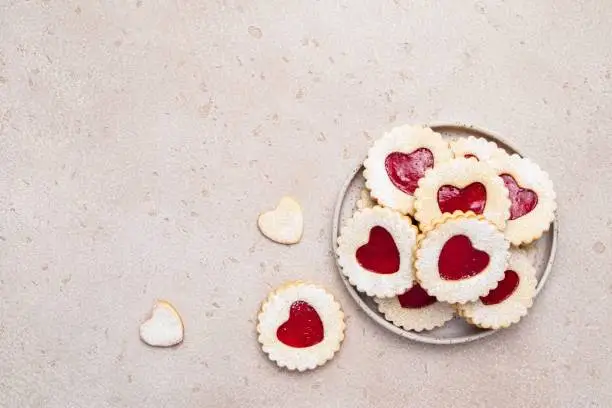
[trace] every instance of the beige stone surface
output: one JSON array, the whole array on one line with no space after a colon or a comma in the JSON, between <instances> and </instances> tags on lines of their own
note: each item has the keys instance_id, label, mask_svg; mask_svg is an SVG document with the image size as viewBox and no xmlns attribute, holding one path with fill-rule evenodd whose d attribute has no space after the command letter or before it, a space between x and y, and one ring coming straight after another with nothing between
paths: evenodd
<instances>
[{"instance_id":1,"label":"beige stone surface","mask_svg":"<svg viewBox=\"0 0 612 408\"><path fill-rule=\"evenodd\" d=\"M5 407L536 407L612 407L612 316L612 218L610 214L612 107L612 2L606 0L478 1L328 1L150 0L110 1L0 0L0 406ZM330 250L331 214L337 190L375 137L396 124L456 121L478 124L510 138L552 175L559 196L560 242L554 273L530 315L516 327L477 343L451 347L424 346L392 335L372 323L349 298L336 272ZM277 285L295 278L314 280L330 289L342 303L348 317L347 339L341 351L326 367L307 374L281 372L263 356L255 339L255 318L261 300ZM302 242L292 248L271 243L257 231L256 216L286 194L296 197L304 209L305 229ZM174 349L152 349L139 342L138 328L156 298L169 299L179 310L186 325L185 343Z\"/></svg>"}]
</instances>

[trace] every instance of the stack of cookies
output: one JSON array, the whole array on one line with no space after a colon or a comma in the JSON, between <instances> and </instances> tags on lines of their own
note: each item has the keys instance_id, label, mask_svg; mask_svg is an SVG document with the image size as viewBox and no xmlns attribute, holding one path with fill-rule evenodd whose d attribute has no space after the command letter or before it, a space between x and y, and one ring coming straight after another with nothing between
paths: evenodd
<instances>
[{"instance_id":1,"label":"stack of cookies","mask_svg":"<svg viewBox=\"0 0 612 408\"><path fill-rule=\"evenodd\" d=\"M495 329L510 326L526 315L535 295L537 281L535 268L519 248L540 238L553 221L556 205L553 185L547 173L529 159L509 154L493 142L471 136L448 141L428 127L401 126L392 130L373 144L364 163L365 190L353 216L342 229L338 240L337 255L343 273L356 289L374 298L381 313L395 325L414 331L429 330L443 325L457 314L478 327Z\"/></svg>"}]
</instances>

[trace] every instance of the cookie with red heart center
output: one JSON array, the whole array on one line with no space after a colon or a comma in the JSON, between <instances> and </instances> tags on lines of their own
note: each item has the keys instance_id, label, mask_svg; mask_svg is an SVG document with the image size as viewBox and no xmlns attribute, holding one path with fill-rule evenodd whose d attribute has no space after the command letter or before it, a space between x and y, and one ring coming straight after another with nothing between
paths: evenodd
<instances>
[{"instance_id":1,"label":"cookie with red heart center","mask_svg":"<svg viewBox=\"0 0 612 408\"><path fill-rule=\"evenodd\" d=\"M430 295L416 282L407 292L392 298L374 298L380 312L390 321L395 325L404 329L418 331L429 330L441 326L454 317L454 309L450 304L442 302L438 302L436 298Z\"/></svg>"},{"instance_id":2,"label":"cookie with red heart center","mask_svg":"<svg viewBox=\"0 0 612 408\"><path fill-rule=\"evenodd\" d=\"M377 225L370 228L369 238L368 242L358 248L355 254L358 263L365 269L378 274L393 274L399 271L400 265L400 254L394 239L390 232L382 226Z\"/></svg>"},{"instance_id":3,"label":"cookie with red heart center","mask_svg":"<svg viewBox=\"0 0 612 408\"><path fill-rule=\"evenodd\" d=\"M475 300L480 296L485 295L503 279L507 261L509 244L504 238L503 233L493 224L482 216L478 216L471 212L466 213L456 212L452 214L446 214L432 224L419 239L415 262L416 276L421 286L431 295L442 301L453 303L464 303Z\"/></svg>"},{"instance_id":4,"label":"cookie with red heart center","mask_svg":"<svg viewBox=\"0 0 612 408\"><path fill-rule=\"evenodd\" d=\"M514 245L527 244L539 238L544 232L548 230L553 219L556 208L556 195L553 188L553 184L547 173L531 160L515 155L504 157L498 157L490 161L491 166L502 181L509 193L510 204L510 215L505 232L507 238Z\"/></svg>"},{"instance_id":5,"label":"cookie with red heart center","mask_svg":"<svg viewBox=\"0 0 612 408\"><path fill-rule=\"evenodd\" d=\"M307 302L303 300L297 300L291 304L288 320L277 328L277 338L283 343L288 346L296 348L304 348L313 346L321 342L324 338L324 329L322 321L317 311Z\"/></svg>"},{"instance_id":6,"label":"cookie with red heart center","mask_svg":"<svg viewBox=\"0 0 612 408\"><path fill-rule=\"evenodd\" d=\"M451 141L449 144L455 158L472 158L484 162L500 157L507 157L508 153L504 149L500 148L497 144L484 138L479 138L472 136L465 138L457 138Z\"/></svg>"},{"instance_id":7,"label":"cookie with red heart center","mask_svg":"<svg viewBox=\"0 0 612 408\"><path fill-rule=\"evenodd\" d=\"M302 371L322 365L332 358L339 349L344 336L344 315L338 303L330 293L314 284L302 282L292 282L281 287L271 293L263 304L258 317L258 338L264 352L281 367Z\"/></svg>"},{"instance_id":8,"label":"cookie with red heart center","mask_svg":"<svg viewBox=\"0 0 612 408\"><path fill-rule=\"evenodd\" d=\"M417 228L413 226L410 218L390 209L376 206L356 211L351 220L342 228L336 251L342 272L359 291L364 292L371 296L386 297L392 297L405 292L412 286L414 280L413 265L417 233Z\"/></svg>"},{"instance_id":9,"label":"cookie with red heart center","mask_svg":"<svg viewBox=\"0 0 612 408\"><path fill-rule=\"evenodd\" d=\"M419 226L422 230L427 228L435 220L444 214L459 211L466 212L470 211L478 215L482 215L501 229L503 229L510 214L510 201L508 195L508 191L491 166L486 163L474 159L458 158L444 163L429 171L419 182L419 186L415 193L415 218L420 222Z\"/></svg>"},{"instance_id":10,"label":"cookie with red heart center","mask_svg":"<svg viewBox=\"0 0 612 408\"><path fill-rule=\"evenodd\" d=\"M457 306L458 313L471 323L483 328L496 329L509 326L517 322L526 315L533 302L536 291L537 282L535 269L531 262L519 249L513 248L506 268L504 272L504 278L487 294L472 302Z\"/></svg>"},{"instance_id":11,"label":"cookie with red heart center","mask_svg":"<svg viewBox=\"0 0 612 408\"><path fill-rule=\"evenodd\" d=\"M441 135L425 127L404 125L395 128L374 143L364 163L364 176L366 180L366 187L371 191L371 195L380 205L391 208L405 214L413 214L413 196L419 181L424 175L427 170L432 168L451 159L452 155L447 142L443 140Z\"/></svg>"},{"instance_id":12,"label":"cookie with red heart center","mask_svg":"<svg viewBox=\"0 0 612 408\"><path fill-rule=\"evenodd\" d=\"M488 253L475 248L471 240L468 236L461 234L451 236L442 247L438 261L438 268L440 277L445 280L452 281L467 279L480 273L489 265L490 257Z\"/></svg>"},{"instance_id":13,"label":"cookie with red heart center","mask_svg":"<svg viewBox=\"0 0 612 408\"><path fill-rule=\"evenodd\" d=\"M452 185L443 185L438 190L437 197L438 207L442 213L452 213L455 211L462 211L464 212L471 211L477 214L482 214L484 210L487 200L487 191L484 185L480 182L474 182L463 188L459 188Z\"/></svg>"}]
</instances>

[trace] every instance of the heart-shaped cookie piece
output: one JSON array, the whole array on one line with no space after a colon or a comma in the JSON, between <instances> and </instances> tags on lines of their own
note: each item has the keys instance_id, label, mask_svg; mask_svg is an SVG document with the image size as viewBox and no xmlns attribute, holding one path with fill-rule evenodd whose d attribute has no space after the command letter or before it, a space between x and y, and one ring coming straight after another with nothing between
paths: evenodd
<instances>
[{"instance_id":1,"label":"heart-shaped cookie piece","mask_svg":"<svg viewBox=\"0 0 612 408\"><path fill-rule=\"evenodd\" d=\"M380 226L374 226L370 231L368 242L357 249L356 254L357 260L361 266L369 271L380 274L392 274L397 272L400 267L400 257L398 248L392 235L384 228Z\"/></svg>"},{"instance_id":2,"label":"heart-shaped cookie piece","mask_svg":"<svg viewBox=\"0 0 612 408\"><path fill-rule=\"evenodd\" d=\"M300 241L303 231L303 217L301 208L298 202L290 197L282 197L276 209L261 214L258 219L258 226L263 235L273 241L283 244L294 244Z\"/></svg>"},{"instance_id":3,"label":"heart-shaped cookie piece","mask_svg":"<svg viewBox=\"0 0 612 408\"><path fill-rule=\"evenodd\" d=\"M426 148L420 148L408 154L401 152L394 152L388 155L385 160L385 168L390 180L398 189L407 194L412 195L417 188L419 179L424 175L426 170L433 167L434 163L434 157L431 151Z\"/></svg>"},{"instance_id":4,"label":"heart-shaped cookie piece","mask_svg":"<svg viewBox=\"0 0 612 408\"><path fill-rule=\"evenodd\" d=\"M438 261L438 267L440 278L447 280L460 280L469 278L480 273L486 268L489 263L489 256L486 252L476 249L472 244L471 239L464 235L455 235L446 241L441 250Z\"/></svg>"},{"instance_id":5,"label":"heart-shaped cookie piece","mask_svg":"<svg viewBox=\"0 0 612 408\"><path fill-rule=\"evenodd\" d=\"M530 212L535 208L538 202L538 195L533 190L520 187L514 178L508 174L502 174L500 176L509 192L509 197L511 201L510 214L510 220L514 220L521 217Z\"/></svg>"},{"instance_id":6,"label":"heart-shaped cookie piece","mask_svg":"<svg viewBox=\"0 0 612 408\"><path fill-rule=\"evenodd\" d=\"M175 308L169 303L165 301L157 301L151 313L151 317L140 326L140 336L143 342L151 346L158 347L170 347L178 344L183 341L184 331L184 327L180 316Z\"/></svg>"},{"instance_id":7,"label":"heart-shaped cookie piece","mask_svg":"<svg viewBox=\"0 0 612 408\"><path fill-rule=\"evenodd\" d=\"M439 208L442 213L452 213L458 210L465 212L472 211L477 214L482 214L485 208L487 196L485 186L479 182L474 182L463 188L458 188L451 185L444 185L439 188L437 195L437 200Z\"/></svg>"},{"instance_id":8,"label":"heart-shaped cookie piece","mask_svg":"<svg viewBox=\"0 0 612 408\"><path fill-rule=\"evenodd\" d=\"M296 348L306 348L320 343L324 337L324 329L322 320L316 310L308 303L302 300L299 300L292 303L290 307L289 316L288 320L278 327L276 335L281 342L288 346Z\"/></svg>"}]
</instances>

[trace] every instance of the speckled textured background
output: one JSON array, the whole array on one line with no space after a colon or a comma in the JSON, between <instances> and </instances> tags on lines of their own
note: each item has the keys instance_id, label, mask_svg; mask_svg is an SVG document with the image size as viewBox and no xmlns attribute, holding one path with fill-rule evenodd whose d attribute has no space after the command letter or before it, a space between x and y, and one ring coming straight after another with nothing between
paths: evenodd
<instances>
[{"instance_id":1,"label":"speckled textured background","mask_svg":"<svg viewBox=\"0 0 612 408\"><path fill-rule=\"evenodd\" d=\"M608 1L339 1L108 1L0 0L0 406L5 407L397 407L611 407L612 218L610 214L612 107L612 2ZM477 343L455 347L424 346L389 334L370 321L351 301L334 269L329 244L332 208L338 188L374 139L396 124L456 121L481 125L511 139L553 176L559 197L561 233L555 273L530 314L520 325ZM280 371L261 354L253 330L259 303L271 288L296 277L323 283L338 296L348 316L347 339L340 353L324 368L302 375ZM270 243L257 232L256 215L290 193L302 202L306 219L304 241L293 248ZM138 326L157 297L171 299L187 323L185 344L170 350L149 349L139 342Z\"/></svg>"}]
</instances>

